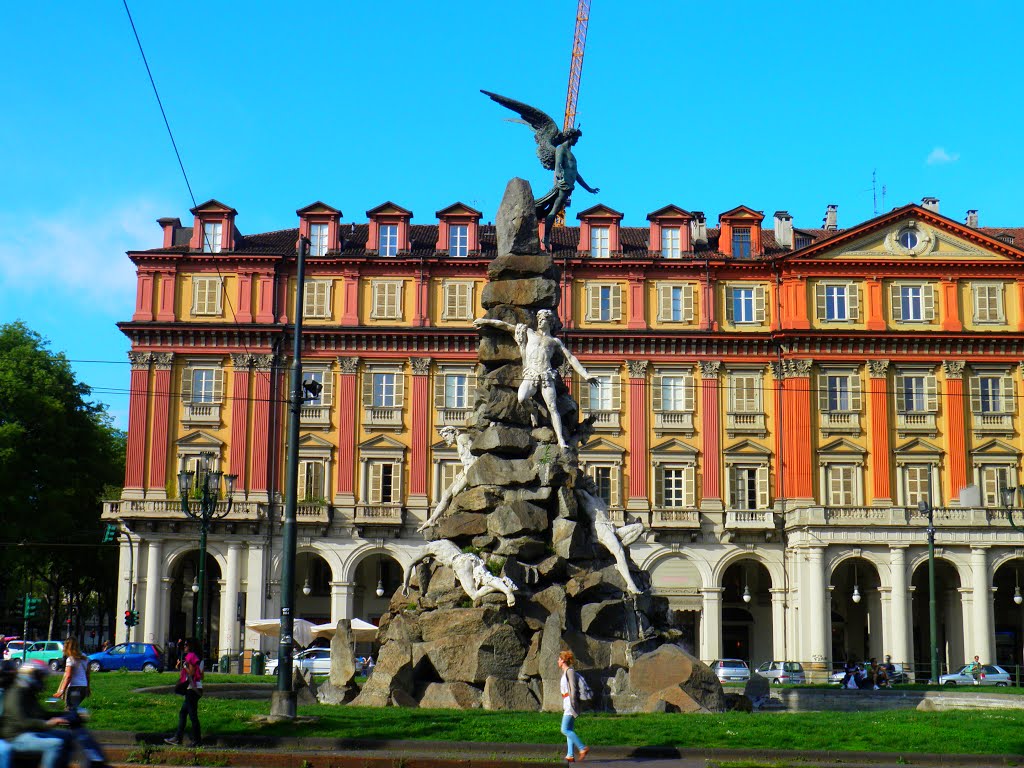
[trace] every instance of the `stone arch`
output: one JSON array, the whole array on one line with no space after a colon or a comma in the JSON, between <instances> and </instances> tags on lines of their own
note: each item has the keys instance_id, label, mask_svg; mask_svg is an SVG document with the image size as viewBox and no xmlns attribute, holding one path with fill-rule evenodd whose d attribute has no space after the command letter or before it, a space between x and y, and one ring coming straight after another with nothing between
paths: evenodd
<instances>
[{"instance_id":1,"label":"stone arch","mask_svg":"<svg viewBox=\"0 0 1024 768\"><path fill-rule=\"evenodd\" d=\"M1023 662L1021 649L1024 642L1024 581L1024 552L1014 549L1002 552L992 563L993 572L991 580L992 611L995 634L994 641L994 663L1013 668ZM1023 600L1020 604L1016 603L1016 599Z\"/></svg>"},{"instance_id":2,"label":"stone arch","mask_svg":"<svg viewBox=\"0 0 1024 768\"><path fill-rule=\"evenodd\" d=\"M745 549L737 549L721 557L713 566L710 580L706 583L704 587L713 587L722 586L723 579L726 572L731 566L742 560L753 560L765 568L773 586L780 586L785 583L783 569L781 560L773 560L766 558L759 552Z\"/></svg>"},{"instance_id":3,"label":"stone arch","mask_svg":"<svg viewBox=\"0 0 1024 768\"><path fill-rule=\"evenodd\" d=\"M867 551L861 551L854 549L848 549L836 553L826 564L827 579L831 581L839 569L845 562L855 559L863 560L873 566L878 575L881 586L886 587L891 586L891 576L888 558L879 553Z\"/></svg>"},{"instance_id":4,"label":"stone arch","mask_svg":"<svg viewBox=\"0 0 1024 768\"><path fill-rule=\"evenodd\" d=\"M329 565L333 580L339 580L339 574L344 573L345 565L336 546L329 543L319 541L309 545L297 546L296 551L296 557L304 553L308 554L312 553L323 559ZM282 553L279 551L274 553L271 559L271 571L270 580L279 581L282 574L283 562Z\"/></svg>"},{"instance_id":5,"label":"stone arch","mask_svg":"<svg viewBox=\"0 0 1024 768\"><path fill-rule=\"evenodd\" d=\"M198 554L199 546L198 542L184 540L180 541L165 541L165 550L162 574L162 578L172 578L182 559L190 553L194 552ZM222 574L226 572L227 565L225 552L214 542L207 542L207 556L213 558Z\"/></svg>"},{"instance_id":6,"label":"stone arch","mask_svg":"<svg viewBox=\"0 0 1024 768\"><path fill-rule=\"evenodd\" d=\"M936 604L938 660L940 667L950 667L962 664L965 658L970 625L969 608L973 604L965 573L971 569L958 567L963 564L944 554L936 557ZM928 566L927 552L910 562L911 615L912 637L915 663L919 672L927 676L930 657Z\"/></svg>"},{"instance_id":7,"label":"stone arch","mask_svg":"<svg viewBox=\"0 0 1024 768\"><path fill-rule=\"evenodd\" d=\"M696 557L685 553L667 550L650 553L639 566L644 571L651 574L662 565L665 561L677 558L685 558L697 571L701 589L712 583L713 575L711 566L705 559Z\"/></svg>"},{"instance_id":8,"label":"stone arch","mask_svg":"<svg viewBox=\"0 0 1024 768\"><path fill-rule=\"evenodd\" d=\"M883 580L876 560L865 556L863 552L853 550L833 560L827 581L830 592L830 653L833 660L854 659L864 661L873 657L882 658L887 650L889 628L885 622L886 601L883 592Z\"/></svg>"},{"instance_id":9,"label":"stone arch","mask_svg":"<svg viewBox=\"0 0 1024 768\"><path fill-rule=\"evenodd\" d=\"M949 554L945 552L935 555L936 564L943 562L949 565L956 573L959 579L961 588L968 589L973 589L973 580L969 563L955 553ZM918 568L922 566L927 567L928 555L926 550L912 558L908 558L908 578L912 579Z\"/></svg>"},{"instance_id":10,"label":"stone arch","mask_svg":"<svg viewBox=\"0 0 1024 768\"><path fill-rule=\"evenodd\" d=\"M701 561L679 552L667 552L650 559L645 569L651 576L652 594L667 601L670 624L681 633L678 642L684 649L695 655L700 655L703 608L702 592L705 581Z\"/></svg>"}]
</instances>

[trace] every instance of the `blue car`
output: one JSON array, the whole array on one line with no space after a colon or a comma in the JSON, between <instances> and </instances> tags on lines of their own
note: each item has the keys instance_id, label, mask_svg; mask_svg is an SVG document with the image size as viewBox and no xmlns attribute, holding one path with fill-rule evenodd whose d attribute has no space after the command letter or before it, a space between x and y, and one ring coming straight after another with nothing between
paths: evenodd
<instances>
[{"instance_id":1,"label":"blue car","mask_svg":"<svg viewBox=\"0 0 1024 768\"><path fill-rule=\"evenodd\" d=\"M143 643L124 643L112 647L105 651L95 653L88 655L89 663L88 667L91 672L122 669L151 672L156 671L164 672L164 664L163 655L160 648L156 645Z\"/></svg>"}]
</instances>

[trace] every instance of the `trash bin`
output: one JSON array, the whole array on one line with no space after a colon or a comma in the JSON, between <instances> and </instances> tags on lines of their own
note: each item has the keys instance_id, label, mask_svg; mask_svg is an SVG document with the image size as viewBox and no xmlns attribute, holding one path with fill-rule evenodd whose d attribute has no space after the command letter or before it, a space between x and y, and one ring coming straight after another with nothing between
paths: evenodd
<instances>
[{"instance_id":1,"label":"trash bin","mask_svg":"<svg viewBox=\"0 0 1024 768\"><path fill-rule=\"evenodd\" d=\"M219 665L219 673L231 673L231 656L227 654L220 656Z\"/></svg>"},{"instance_id":2,"label":"trash bin","mask_svg":"<svg viewBox=\"0 0 1024 768\"><path fill-rule=\"evenodd\" d=\"M265 659L262 653L257 652L252 654L251 669L251 673L254 675L263 675L265 668Z\"/></svg>"}]
</instances>

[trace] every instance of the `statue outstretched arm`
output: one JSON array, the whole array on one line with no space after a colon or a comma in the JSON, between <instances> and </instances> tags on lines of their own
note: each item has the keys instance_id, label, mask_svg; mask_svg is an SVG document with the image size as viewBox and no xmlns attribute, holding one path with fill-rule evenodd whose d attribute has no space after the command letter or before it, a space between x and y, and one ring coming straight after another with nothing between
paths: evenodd
<instances>
[{"instance_id":1,"label":"statue outstretched arm","mask_svg":"<svg viewBox=\"0 0 1024 768\"><path fill-rule=\"evenodd\" d=\"M474 319L474 325L478 328L486 326L496 328L514 334L516 330L515 326L500 320L483 318Z\"/></svg>"},{"instance_id":2,"label":"statue outstretched arm","mask_svg":"<svg viewBox=\"0 0 1024 768\"><path fill-rule=\"evenodd\" d=\"M589 373L579 360L570 352L560 340L557 340L560 347L566 360L577 372L582 378L588 381L595 381L597 377Z\"/></svg>"},{"instance_id":3,"label":"statue outstretched arm","mask_svg":"<svg viewBox=\"0 0 1024 768\"><path fill-rule=\"evenodd\" d=\"M593 188L586 183L582 177L582 176L577 173L576 179L577 183L581 186L587 191L593 194L597 194L600 192L600 188Z\"/></svg>"}]
</instances>

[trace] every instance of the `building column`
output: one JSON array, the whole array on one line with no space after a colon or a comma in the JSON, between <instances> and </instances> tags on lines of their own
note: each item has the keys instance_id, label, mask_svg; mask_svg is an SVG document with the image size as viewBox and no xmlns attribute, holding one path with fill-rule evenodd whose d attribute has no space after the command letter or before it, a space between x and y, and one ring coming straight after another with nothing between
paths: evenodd
<instances>
[{"instance_id":1,"label":"building column","mask_svg":"<svg viewBox=\"0 0 1024 768\"><path fill-rule=\"evenodd\" d=\"M786 451L783 465L785 494L787 498L814 502L812 458L811 414L810 379L813 360L783 360L783 414L777 419L777 427L785 431L784 444Z\"/></svg>"},{"instance_id":2,"label":"building column","mask_svg":"<svg viewBox=\"0 0 1024 768\"><path fill-rule=\"evenodd\" d=\"M790 659L786 641L786 612L787 596L785 588L773 587L769 590L771 596L773 657L775 659Z\"/></svg>"},{"instance_id":3,"label":"building column","mask_svg":"<svg viewBox=\"0 0 1024 768\"><path fill-rule=\"evenodd\" d=\"M710 331L715 331L719 330L719 326L715 317L714 284L712 280L708 279L700 281L699 324L701 330Z\"/></svg>"},{"instance_id":4,"label":"building column","mask_svg":"<svg viewBox=\"0 0 1024 768\"><path fill-rule=\"evenodd\" d=\"M359 401L357 397L357 376L360 358L355 356L337 357L340 368L338 392L338 403L343 405L348 404L354 412L350 418L339 414L338 425L338 454L335 503L341 506L353 507L355 503L355 464L357 419L355 415L359 410Z\"/></svg>"},{"instance_id":5,"label":"building column","mask_svg":"<svg viewBox=\"0 0 1024 768\"><path fill-rule=\"evenodd\" d=\"M993 618L993 594L991 581L988 574L987 547L972 547L970 559L971 563L973 588L973 637L971 641L974 647L965 649L965 657L979 656L983 664L995 663L994 627Z\"/></svg>"},{"instance_id":6,"label":"building column","mask_svg":"<svg viewBox=\"0 0 1024 768\"><path fill-rule=\"evenodd\" d=\"M963 388L963 374L965 362L961 360L943 361L947 396L945 413L946 417L947 456L948 461L947 484L947 497L953 503L958 503L961 490L967 486L966 440Z\"/></svg>"},{"instance_id":7,"label":"building column","mask_svg":"<svg viewBox=\"0 0 1024 768\"><path fill-rule=\"evenodd\" d=\"M721 361L700 361L701 375L701 405L702 427L701 431L702 449L701 459L703 480L700 506L701 510L720 511L724 508L721 487L721 439L719 389L718 379ZM720 639L720 626L717 631ZM706 657L712 659L718 656Z\"/></svg>"},{"instance_id":8,"label":"building column","mask_svg":"<svg viewBox=\"0 0 1024 768\"><path fill-rule=\"evenodd\" d=\"M238 652L239 635L237 615L238 599L241 584L240 571L241 542L233 541L226 542L227 552L226 572L221 591L220 607L219 645L221 654L229 651Z\"/></svg>"},{"instance_id":9,"label":"building column","mask_svg":"<svg viewBox=\"0 0 1024 768\"><path fill-rule=\"evenodd\" d=\"M155 276L159 290L156 320L163 322L171 322L175 321L176 277L175 272L158 272Z\"/></svg>"},{"instance_id":10,"label":"building column","mask_svg":"<svg viewBox=\"0 0 1024 768\"><path fill-rule=\"evenodd\" d=\"M133 557L126 537L121 537L119 547L118 571L120 575L118 582L115 616L115 644L132 640L129 628L124 625L123 616L125 611L130 609L132 604L131 597L134 590L134 568L137 564L133 562Z\"/></svg>"},{"instance_id":11,"label":"building column","mask_svg":"<svg viewBox=\"0 0 1024 768\"><path fill-rule=\"evenodd\" d=\"M132 318L133 322L146 321L152 321L154 317L153 307L154 303L154 275L151 271L139 269L137 273L137 286L136 307Z\"/></svg>"},{"instance_id":12,"label":"building column","mask_svg":"<svg viewBox=\"0 0 1024 768\"><path fill-rule=\"evenodd\" d=\"M247 353L232 353L233 374L231 390L231 426L229 452L229 473L237 476L235 488L241 492L248 488L247 466L246 457L248 442L250 366L252 362L252 355Z\"/></svg>"},{"instance_id":13,"label":"building column","mask_svg":"<svg viewBox=\"0 0 1024 768\"><path fill-rule=\"evenodd\" d=\"M641 274L630 274L628 280L628 288L629 294L627 328L633 330L641 330L647 328L645 312L645 290L646 286L645 275Z\"/></svg>"},{"instance_id":14,"label":"building column","mask_svg":"<svg viewBox=\"0 0 1024 768\"><path fill-rule=\"evenodd\" d=\"M429 314L429 275L426 275L421 272L416 279L415 290L415 306L414 325L422 327L431 326Z\"/></svg>"},{"instance_id":15,"label":"building column","mask_svg":"<svg viewBox=\"0 0 1024 768\"><path fill-rule=\"evenodd\" d=\"M888 651L894 662L903 664L906 671L910 673L914 662L913 655L909 642L909 598L906 568L906 546L891 546L889 552L889 559L891 580L890 601L890 626L882 633L888 645Z\"/></svg>"},{"instance_id":16,"label":"building column","mask_svg":"<svg viewBox=\"0 0 1024 768\"><path fill-rule=\"evenodd\" d=\"M144 480L149 380L149 371L152 354L148 352L136 352L132 351L127 354L131 364L129 410L129 419L126 448L125 483L121 498L144 498L145 481Z\"/></svg>"},{"instance_id":17,"label":"building column","mask_svg":"<svg viewBox=\"0 0 1024 768\"><path fill-rule=\"evenodd\" d=\"M145 603L142 616L143 622L143 636L145 642L159 644L163 642L163 614L161 610L161 590L162 584L160 573L162 566L162 542L158 540L147 540L147 557L145 591Z\"/></svg>"},{"instance_id":18,"label":"building column","mask_svg":"<svg viewBox=\"0 0 1024 768\"><path fill-rule=\"evenodd\" d=\"M173 642L178 639L170 637L170 599L174 583L174 579L170 577L164 577L160 579L159 607L160 619L157 624L165 628L164 633L165 637L158 642L163 645L168 641Z\"/></svg>"},{"instance_id":19,"label":"building column","mask_svg":"<svg viewBox=\"0 0 1024 768\"><path fill-rule=\"evenodd\" d=\"M240 272L238 275L237 307L235 313L235 321L238 323L251 323L253 319L252 308L252 303L253 283L255 276L253 273L245 272Z\"/></svg>"},{"instance_id":20,"label":"building column","mask_svg":"<svg viewBox=\"0 0 1024 768\"><path fill-rule=\"evenodd\" d=\"M176 483L167 477L167 463L170 447L168 441L170 426L171 403L174 398L172 391L172 377L174 354L169 352L152 353L152 359L155 366L152 429L150 445L148 489L146 493L146 498L161 499L168 498L168 486L170 482L172 497Z\"/></svg>"},{"instance_id":21,"label":"building column","mask_svg":"<svg viewBox=\"0 0 1024 768\"><path fill-rule=\"evenodd\" d=\"M885 330L887 326L884 314L883 291L883 285L881 279L869 279L864 282L865 294L865 322L867 330Z\"/></svg>"},{"instance_id":22,"label":"building column","mask_svg":"<svg viewBox=\"0 0 1024 768\"><path fill-rule=\"evenodd\" d=\"M409 490L407 504L416 519L426 520L429 503L427 491L430 443L429 434L431 410L430 388L429 384L432 359L428 357L410 358L412 371L411 426L411 444Z\"/></svg>"},{"instance_id":23,"label":"building column","mask_svg":"<svg viewBox=\"0 0 1024 768\"><path fill-rule=\"evenodd\" d=\"M867 364L869 375L870 452L872 472L872 504L878 506L887 506L892 504L891 475L890 463L891 459L889 413L890 394L888 388L888 360L869 360Z\"/></svg>"},{"instance_id":24,"label":"building column","mask_svg":"<svg viewBox=\"0 0 1024 768\"><path fill-rule=\"evenodd\" d=\"M342 619L363 618L354 616L354 609L355 583L350 582L330 581L331 591L331 621L335 624Z\"/></svg>"},{"instance_id":25,"label":"building column","mask_svg":"<svg viewBox=\"0 0 1024 768\"><path fill-rule=\"evenodd\" d=\"M253 438L253 444L249 490L252 498L257 501L269 501L269 460L274 447L270 445L270 429L274 411L274 405L271 401L271 382L275 357L272 353L253 356L254 371Z\"/></svg>"},{"instance_id":26,"label":"building column","mask_svg":"<svg viewBox=\"0 0 1024 768\"><path fill-rule=\"evenodd\" d=\"M803 617L808 634L808 651L811 669L823 673L826 678L829 673L828 662L830 653L828 645L831 633L829 603L826 601L824 547L811 547L806 550L807 556L807 601L803 603L804 613Z\"/></svg>"},{"instance_id":27,"label":"building column","mask_svg":"<svg viewBox=\"0 0 1024 768\"><path fill-rule=\"evenodd\" d=\"M354 327L359 325L358 302L359 274L358 270L351 270L342 272L343 282L342 290L343 298L343 305L341 321L342 326Z\"/></svg>"},{"instance_id":28,"label":"building column","mask_svg":"<svg viewBox=\"0 0 1024 768\"><path fill-rule=\"evenodd\" d=\"M249 543L247 547L247 561L245 607L244 620L251 621L270 617L264 614L266 582L265 573L265 551L262 545ZM261 649L261 635L253 631L246 629L245 636L245 649Z\"/></svg>"},{"instance_id":29,"label":"building column","mask_svg":"<svg viewBox=\"0 0 1024 768\"><path fill-rule=\"evenodd\" d=\"M707 587L702 589L703 605L701 620L700 645L700 656L702 660L708 663L721 657L722 651L722 594L724 590L722 587Z\"/></svg>"},{"instance_id":30,"label":"building column","mask_svg":"<svg viewBox=\"0 0 1024 768\"><path fill-rule=\"evenodd\" d=\"M260 272L255 275L257 281L256 296L256 310L255 323L270 324L275 320L273 311L274 291L274 272Z\"/></svg>"},{"instance_id":31,"label":"building column","mask_svg":"<svg viewBox=\"0 0 1024 768\"><path fill-rule=\"evenodd\" d=\"M951 277L945 277L940 281L941 303L941 330L946 331L959 332L963 330L963 325L960 319L959 304L959 285L956 279Z\"/></svg>"},{"instance_id":32,"label":"building column","mask_svg":"<svg viewBox=\"0 0 1024 768\"><path fill-rule=\"evenodd\" d=\"M649 364L648 360L629 360L627 364L629 372L629 495L627 500L626 509L632 511L648 511L651 507L649 496L650 460L647 443L648 435L647 384L646 371Z\"/></svg>"}]
</instances>

